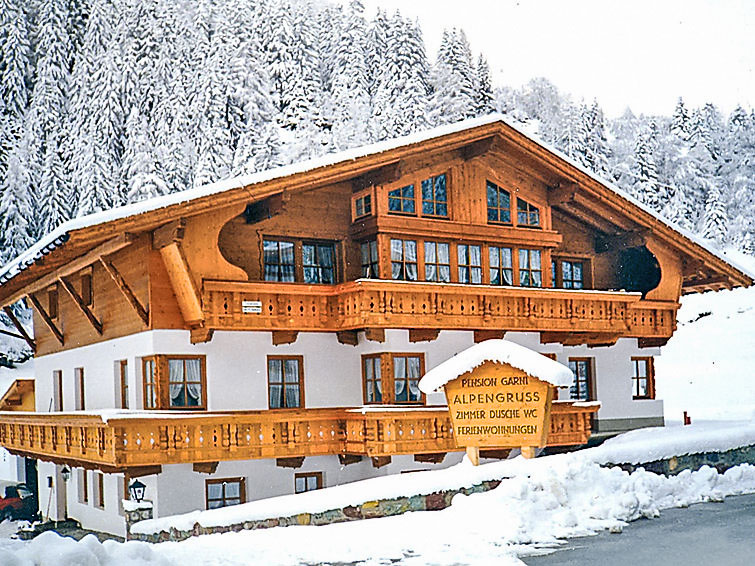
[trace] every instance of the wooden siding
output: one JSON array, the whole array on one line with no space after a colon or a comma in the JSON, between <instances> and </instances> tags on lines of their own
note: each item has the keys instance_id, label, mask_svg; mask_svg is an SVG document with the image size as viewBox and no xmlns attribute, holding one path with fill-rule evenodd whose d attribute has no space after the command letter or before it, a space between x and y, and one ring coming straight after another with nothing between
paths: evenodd
<instances>
[{"instance_id":1,"label":"wooden siding","mask_svg":"<svg viewBox=\"0 0 755 566\"><path fill-rule=\"evenodd\" d=\"M670 337L675 327L675 314L678 304L673 302L645 301L637 293L580 291L407 282L376 280L361 280L337 285L310 285L290 283L276 283L205 281L203 287L203 303L207 327L219 330L274 330L327 331L372 328L502 329L512 331L588 332L637 337ZM242 301L261 301L261 314L242 314Z\"/></svg>"},{"instance_id":2,"label":"wooden siding","mask_svg":"<svg viewBox=\"0 0 755 566\"><path fill-rule=\"evenodd\" d=\"M0 413L0 445L14 453L50 461L111 471L164 464L345 454L375 457L402 454L417 454L457 451L447 408L393 409L372 408L341 408L190 414L171 414L161 419L158 414L123 416L104 421L99 416L70 413ZM553 404L548 446L584 444L590 436L591 415L598 410L598 406L583 406L569 402L557 402Z\"/></svg>"}]
</instances>

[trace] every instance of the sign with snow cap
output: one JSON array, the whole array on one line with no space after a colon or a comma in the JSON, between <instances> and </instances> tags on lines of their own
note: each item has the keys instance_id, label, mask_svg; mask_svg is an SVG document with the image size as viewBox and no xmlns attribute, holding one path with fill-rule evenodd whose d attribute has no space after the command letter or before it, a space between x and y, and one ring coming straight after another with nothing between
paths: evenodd
<instances>
[{"instance_id":1,"label":"sign with snow cap","mask_svg":"<svg viewBox=\"0 0 755 566\"><path fill-rule=\"evenodd\" d=\"M429 371L421 380L419 386L423 392L429 393L444 387L457 445L466 448L471 461L477 465L479 458L479 448L521 448L523 456L534 456L534 448L545 446L550 425L550 409L555 387L571 385L573 377L571 370L562 364L517 344L501 339L483 341L471 347Z\"/></svg>"}]
</instances>

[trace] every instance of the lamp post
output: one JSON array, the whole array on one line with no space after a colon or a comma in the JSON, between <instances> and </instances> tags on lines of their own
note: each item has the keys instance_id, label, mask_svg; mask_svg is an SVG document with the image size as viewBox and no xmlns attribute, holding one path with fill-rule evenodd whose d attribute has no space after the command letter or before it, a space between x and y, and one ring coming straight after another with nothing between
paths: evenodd
<instances>
[{"instance_id":1,"label":"lamp post","mask_svg":"<svg viewBox=\"0 0 755 566\"><path fill-rule=\"evenodd\" d=\"M141 482L136 478L129 486L129 490L131 499L137 503L140 503L144 498L145 491L146 485Z\"/></svg>"}]
</instances>

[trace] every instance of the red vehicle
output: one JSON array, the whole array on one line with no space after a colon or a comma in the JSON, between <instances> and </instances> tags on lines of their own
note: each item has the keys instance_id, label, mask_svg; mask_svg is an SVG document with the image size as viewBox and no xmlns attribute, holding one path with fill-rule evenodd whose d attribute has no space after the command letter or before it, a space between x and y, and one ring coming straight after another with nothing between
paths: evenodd
<instances>
[{"instance_id":1,"label":"red vehicle","mask_svg":"<svg viewBox=\"0 0 755 566\"><path fill-rule=\"evenodd\" d=\"M19 484L5 487L5 497L0 499L0 521L7 519L15 520L22 519L33 520L37 512L34 495L24 484Z\"/></svg>"}]
</instances>

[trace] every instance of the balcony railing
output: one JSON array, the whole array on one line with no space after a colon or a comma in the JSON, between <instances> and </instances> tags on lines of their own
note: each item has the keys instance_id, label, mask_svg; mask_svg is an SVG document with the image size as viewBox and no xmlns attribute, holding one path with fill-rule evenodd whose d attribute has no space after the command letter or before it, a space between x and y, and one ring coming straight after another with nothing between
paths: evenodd
<instances>
[{"instance_id":1,"label":"balcony railing","mask_svg":"<svg viewBox=\"0 0 755 566\"><path fill-rule=\"evenodd\" d=\"M444 284L363 279L336 285L312 285L291 283L241 282L204 280L202 298L206 328L226 330L273 330L330 331L371 328L477 329L494 328L517 331L584 332L643 338L669 338L674 330L677 302L644 301L639 293Z\"/></svg>"},{"instance_id":2,"label":"balcony railing","mask_svg":"<svg viewBox=\"0 0 755 566\"><path fill-rule=\"evenodd\" d=\"M0 412L0 445L17 454L75 466L87 465L109 471L163 464L213 462L217 461L344 454L375 457L403 454L422 454L457 451L448 410L444 407L364 407L215 413L125 412L106 414ZM555 402L552 409L548 446L584 444L589 439L591 415L599 409L596 404Z\"/></svg>"}]
</instances>

